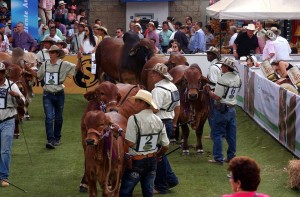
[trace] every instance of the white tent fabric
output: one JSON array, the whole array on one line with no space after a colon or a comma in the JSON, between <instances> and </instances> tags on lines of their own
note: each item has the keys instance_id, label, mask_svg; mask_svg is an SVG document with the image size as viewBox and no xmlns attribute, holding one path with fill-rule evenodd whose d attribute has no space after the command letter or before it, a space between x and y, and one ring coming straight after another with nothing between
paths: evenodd
<instances>
[{"instance_id":1,"label":"white tent fabric","mask_svg":"<svg viewBox=\"0 0 300 197\"><path fill-rule=\"evenodd\" d=\"M300 0L220 0L220 1L206 8L207 15L213 18L220 19L300 19Z\"/></svg>"}]
</instances>

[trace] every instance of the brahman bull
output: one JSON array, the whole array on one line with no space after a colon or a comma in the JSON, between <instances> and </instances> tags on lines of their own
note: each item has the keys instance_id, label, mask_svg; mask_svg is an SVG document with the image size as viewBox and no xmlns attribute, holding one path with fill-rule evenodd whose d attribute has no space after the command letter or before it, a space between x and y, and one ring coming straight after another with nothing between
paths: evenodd
<instances>
[{"instance_id":1,"label":"brahman bull","mask_svg":"<svg viewBox=\"0 0 300 197\"><path fill-rule=\"evenodd\" d=\"M101 81L102 73L104 72L111 78L119 82L134 84L140 84L140 75L142 71L144 65L154 54L154 43L148 39L142 39L141 41L135 33L128 32L124 34L123 40L116 38L105 38L98 46L95 54L97 67L97 75L99 80Z\"/></svg>"},{"instance_id":2,"label":"brahman bull","mask_svg":"<svg viewBox=\"0 0 300 197\"><path fill-rule=\"evenodd\" d=\"M189 154L188 138L189 134L189 128L187 123L191 123L192 129L196 130L197 141L196 148L197 153L203 153L202 137L204 125L209 114L209 98L207 94L203 90L203 86L208 82L206 78L202 76L202 72L200 68L197 64L193 64L190 66L180 65L175 67L169 71L173 78L173 82L177 87L180 93L180 115L178 121L179 125L181 125L182 131L183 144L182 147L184 156Z\"/></svg>"},{"instance_id":3,"label":"brahman bull","mask_svg":"<svg viewBox=\"0 0 300 197\"><path fill-rule=\"evenodd\" d=\"M118 89L116 85L108 81L106 81L96 85L95 89L92 91L87 92L84 96L89 102L83 114L81 121L81 130L82 144L84 152L85 152L86 148L86 144L87 130L86 126L84 122L86 115L89 111L98 110L105 112L107 111L107 107L112 109L116 109L117 104L119 101L121 97L119 93ZM81 193L82 192L86 192L87 190L87 181L85 176L84 175L81 181L80 188Z\"/></svg>"},{"instance_id":4,"label":"brahman bull","mask_svg":"<svg viewBox=\"0 0 300 197\"><path fill-rule=\"evenodd\" d=\"M86 168L85 172L88 180L89 192L89 197L97 197L97 180L100 185L102 189L102 196L112 196L116 197L119 196L120 181L122 177L124 170L124 143L123 138L118 136L114 136L112 129L112 125L116 124L125 131L127 124L127 119L117 112L113 112L105 113L99 110L95 110L87 113L84 119L84 125L88 131L86 140L87 146L85 152L85 158Z\"/></svg>"}]
</instances>

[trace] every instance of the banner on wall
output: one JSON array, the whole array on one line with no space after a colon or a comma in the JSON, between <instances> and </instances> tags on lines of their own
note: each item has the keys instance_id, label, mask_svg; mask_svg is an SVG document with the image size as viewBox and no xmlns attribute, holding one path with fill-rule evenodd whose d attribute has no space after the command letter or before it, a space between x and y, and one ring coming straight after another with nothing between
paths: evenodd
<instances>
[{"instance_id":1,"label":"banner on wall","mask_svg":"<svg viewBox=\"0 0 300 197\"><path fill-rule=\"evenodd\" d=\"M241 64L237 64L238 68L240 72L240 76L243 82L241 89L238 95L238 105L242 107L246 113L247 113L264 129L284 146L300 158L300 129L296 130L300 127L300 96L297 95L283 88L258 74L252 69Z\"/></svg>"},{"instance_id":2,"label":"banner on wall","mask_svg":"<svg viewBox=\"0 0 300 197\"><path fill-rule=\"evenodd\" d=\"M64 84L65 88L64 90L66 94L83 94L87 91L94 88L92 87L97 84L98 80L95 74L92 74L92 70L91 57L90 55L84 55L82 59L82 72L76 72L78 73L74 76L68 76L65 81ZM33 92L36 94L42 94L43 92L43 88L42 88L40 83L37 83L33 88ZM74 63L76 66L77 62L77 56L73 55L71 56L67 56L62 60L67 61Z\"/></svg>"},{"instance_id":3,"label":"banner on wall","mask_svg":"<svg viewBox=\"0 0 300 197\"><path fill-rule=\"evenodd\" d=\"M28 32L33 38L38 39L38 0L11 0L11 8L12 28L15 27L18 22L22 22L24 25L24 31Z\"/></svg>"}]
</instances>

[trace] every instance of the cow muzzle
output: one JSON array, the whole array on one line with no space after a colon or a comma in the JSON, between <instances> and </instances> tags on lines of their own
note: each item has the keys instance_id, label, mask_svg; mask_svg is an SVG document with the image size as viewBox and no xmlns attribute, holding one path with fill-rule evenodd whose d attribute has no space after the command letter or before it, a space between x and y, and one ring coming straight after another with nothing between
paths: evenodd
<instances>
[{"instance_id":1,"label":"cow muzzle","mask_svg":"<svg viewBox=\"0 0 300 197\"><path fill-rule=\"evenodd\" d=\"M196 93L189 93L188 95L188 99L193 101L194 100L198 99L198 94Z\"/></svg>"},{"instance_id":2,"label":"cow muzzle","mask_svg":"<svg viewBox=\"0 0 300 197\"><path fill-rule=\"evenodd\" d=\"M93 139L86 139L87 146L88 145L94 145L95 144L95 140Z\"/></svg>"}]
</instances>

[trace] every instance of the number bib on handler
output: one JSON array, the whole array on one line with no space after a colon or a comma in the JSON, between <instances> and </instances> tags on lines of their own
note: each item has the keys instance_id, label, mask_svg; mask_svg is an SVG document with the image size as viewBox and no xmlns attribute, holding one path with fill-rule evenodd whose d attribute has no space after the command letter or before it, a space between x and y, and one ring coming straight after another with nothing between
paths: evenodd
<instances>
[{"instance_id":1,"label":"number bib on handler","mask_svg":"<svg viewBox=\"0 0 300 197\"><path fill-rule=\"evenodd\" d=\"M6 109L7 105L7 96L8 90L3 88L0 88L0 109Z\"/></svg>"},{"instance_id":2,"label":"number bib on handler","mask_svg":"<svg viewBox=\"0 0 300 197\"><path fill-rule=\"evenodd\" d=\"M60 76L60 71L63 61L61 63L59 67L58 72L47 72L47 60L45 63L45 78L44 76L45 85L59 85L60 83L59 74Z\"/></svg>"},{"instance_id":3,"label":"number bib on handler","mask_svg":"<svg viewBox=\"0 0 300 197\"><path fill-rule=\"evenodd\" d=\"M228 87L228 88L223 97L225 99L231 99L236 98L238 91L239 88L235 87Z\"/></svg>"},{"instance_id":4,"label":"number bib on handler","mask_svg":"<svg viewBox=\"0 0 300 197\"><path fill-rule=\"evenodd\" d=\"M137 142L136 151L138 152L142 152L154 150L156 149L157 141L158 141L158 137L159 133L155 133L157 134L141 135L139 135L138 144Z\"/></svg>"},{"instance_id":5,"label":"number bib on handler","mask_svg":"<svg viewBox=\"0 0 300 197\"><path fill-rule=\"evenodd\" d=\"M44 80L46 85L58 85L59 83L59 73L56 72L56 73L45 72L45 78Z\"/></svg>"}]
</instances>

